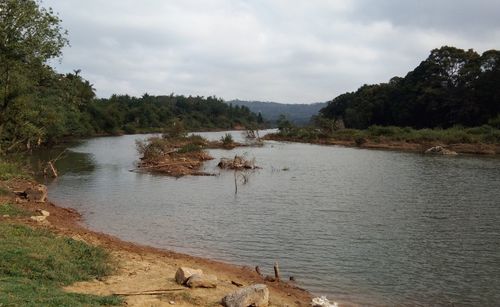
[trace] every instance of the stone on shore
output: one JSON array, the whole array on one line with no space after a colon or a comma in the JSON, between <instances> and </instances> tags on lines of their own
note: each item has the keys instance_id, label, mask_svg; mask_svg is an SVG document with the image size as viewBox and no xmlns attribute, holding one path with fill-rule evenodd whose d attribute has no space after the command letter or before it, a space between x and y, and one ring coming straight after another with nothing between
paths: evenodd
<instances>
[{"instance_id":1,"label":"stone on shore","mask_svg":"<svg viewBox=\"0 0 500 307\"><path fill-rule=\"evenodd\" d=\"M196 274L201 275L203 275L203 271L200 269L194 269L186 267L181 267L176 271L175 278L176 282L181 285L185 285L187 281L191 276Z\"/></svg>"},{"instance_id":2,"label":"stone on shore","mask_svg":"<svg viewBox=\"0 0 500 307\"><path fill-rule=\"evenodd\" d=\"M425 151L425 154L430 154L447 155L457 155L457 153L455 151L449 150L441 146L435 146L430 148Z\"/></svg>"},{"instance_id":3,"label":"stone on shore","mask_svg":"<svg viewBox=\"0 0 500 307\"><path fill-rule=\"evenodd\" d=\"M39 222L43 222L46 221L46 216L42 215L43 216L31 216L30 218L35 221Z\"/></svg>"},{"instance_id":4,"label":"stone on shore","mask_svg":"<svg viewBox=\"0 0 500 307\"><path fill-rule=\"evenodd\" d=\"M261 284L257 284L251 286L245 287L224 297L222 301L222 304L227 307L246 307L251 306L260 307L264 307L268 306L269 302L269 291L266 285Z\"/></svg>"},{"instance_id":5,"label":"stone on shore","mask_svg":"<svg viewBox=\"0 0 500 307\"><path fill-rule=\"evenodd\" d=\"M197 274L192 274L194 275L190 276L186 283L187 286L191 288L216 288L217 286L217 278L215 275Z\"/></svg>"},{"instance_id":6,"label":"stone on shore","mask_svg":"<svg viewBox=\"0 0 500 307\"><path fill-rule=\"evenodd\" d=\"M50 212L47 211L42 209L38 209L37 212L41 214L41 215L46 217L50 216Z\"/></svg>"},{"instance_id":7,"label":"stone on shore","mask_svg":"<svg viewBox=\"0 0 500 307\"><path fill-rule=\"evenodd\" d=\"M44 185L40 184L33 187L31 187L25 190L24 193L29 201L33 201L35 202L42 203L46 201L47 197L47 187Z\"/></svg>"}]
</instances>

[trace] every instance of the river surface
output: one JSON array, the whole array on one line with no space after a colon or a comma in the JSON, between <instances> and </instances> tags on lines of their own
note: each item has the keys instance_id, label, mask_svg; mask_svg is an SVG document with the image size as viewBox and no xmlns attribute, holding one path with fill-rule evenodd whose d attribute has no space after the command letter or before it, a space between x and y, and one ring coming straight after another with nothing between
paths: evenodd
<instances>
[{"instance_id":1,"label":"river surface","mask_svg":"<svg viewBox=\"0 0 500 307\"><path fill-rule=\"evenodd\" d=\"M72 147L66 157L57 163L63 175L49 185L49 197L53 202L79 210L90 228L112 234L126 240L243 265L260 266L265 273L271 274L274 261L278 259L283 277L294 276L299 284L317 295L327 295L330 300L367 305L454 305L495 306L500 304L500 159L493 157L465 156L449 157L293 143L266 142L265 146L209 151L216 159L205 164L205 171L220 173L217 177L186 177L177 179L163 176L131 172L138 158L134 140L147 138L144 134L126 136L92 138ZM216 165L220 157L232 157L237 153L254 159L262 169L249 174L245 185L238 176L238 189L235 195L234 172L217 170ZM224 133L203 133L207 138L218 139ZM235 139L240 137L239 132L232 132Z\"/></svg>"}]
</instances>

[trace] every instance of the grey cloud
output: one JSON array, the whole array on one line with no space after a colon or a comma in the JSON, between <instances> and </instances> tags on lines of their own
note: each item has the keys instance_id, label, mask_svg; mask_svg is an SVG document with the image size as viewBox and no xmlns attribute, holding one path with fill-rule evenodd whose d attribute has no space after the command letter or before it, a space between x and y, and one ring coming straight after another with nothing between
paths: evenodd
<instances>
[{"instance_id":1,"label":"grey cloud","mask_svg":"<svg viewBox=\"0 0 500 307\"><path fill-rule=\"evenodd\" d=\"M63 60L58 69L65 72L79 67L85 76L94 84L99 96L107 96L113 93L139 95L145 92L153 94L217 95L226 99L238 98L245 99L272 100L282 102L307 102L326 101L346 91L351 91L366 83L383 82L396 75L403 75L427 57L429 50L446 44L482 50L496 48L495 42L500 41L500 22L492 17L498 6L494 1L433 1L353 0L349 1L231 0L202 1L198 0L171 1L153 0L140 2L131 0L113 1L46 0L44 5L51 6L60 13L64 26L69 30L72 47L65 50Z\"/></svg>"}]
</instances>

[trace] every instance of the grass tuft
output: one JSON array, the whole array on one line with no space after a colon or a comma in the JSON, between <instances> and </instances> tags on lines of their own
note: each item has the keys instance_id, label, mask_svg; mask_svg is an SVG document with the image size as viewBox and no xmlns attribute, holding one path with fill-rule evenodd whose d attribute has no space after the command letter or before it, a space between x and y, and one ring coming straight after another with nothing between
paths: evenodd
<instances>
[{"instance_id":1,"label":"grass tuft","mask_svg":"<svg viewBox=\"0 0 500 307\"><path fill-rule=\"evenodd\" d=\"M48 231L35 229L20 225L0 223L0 306L87 306L116 305L122 302L121 298L110 296L106 297L69 293L64 292L60 287L79 281L89 280L107 275L112 272L109 256L103 249L91 246L85 243L64 237L58 237Z\"/></svg>"},{"instance_id":2,"label":"grass tuft","mask_svg":"<svg viewBox=\"0 0 500 307\"><path fill-rule=\"evenodd\" d=\"M21 209L12 204L8 203L0 203L0 216L7 215L12 216L10 217L25 216L29 216L30 214L28 211Z\"/></svg>"}]
</instances>

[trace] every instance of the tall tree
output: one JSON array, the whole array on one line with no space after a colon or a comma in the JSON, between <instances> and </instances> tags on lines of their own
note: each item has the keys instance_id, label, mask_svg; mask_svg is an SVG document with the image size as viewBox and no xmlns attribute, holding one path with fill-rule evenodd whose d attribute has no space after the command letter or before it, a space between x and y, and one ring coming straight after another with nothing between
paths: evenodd
<instances>
[{"instance_id":1,"label":"tall tree","mask_svg":"<svg viewBox=\"0 0 500 307\"><path fill-rule=\"evenodd\" d=\"M43 8L39 1L29 0L1 0L0 5L0 152L10 149L19 144L28 144L43 137L44 132L34 123L36 114L33 110L33 104L36 99L36 92L41 82L54 73L46 64L50 59L60 56L63 47L67 44L66 33L60 25L61 21L51 10Z\"/></svg>"}]
</instances>

